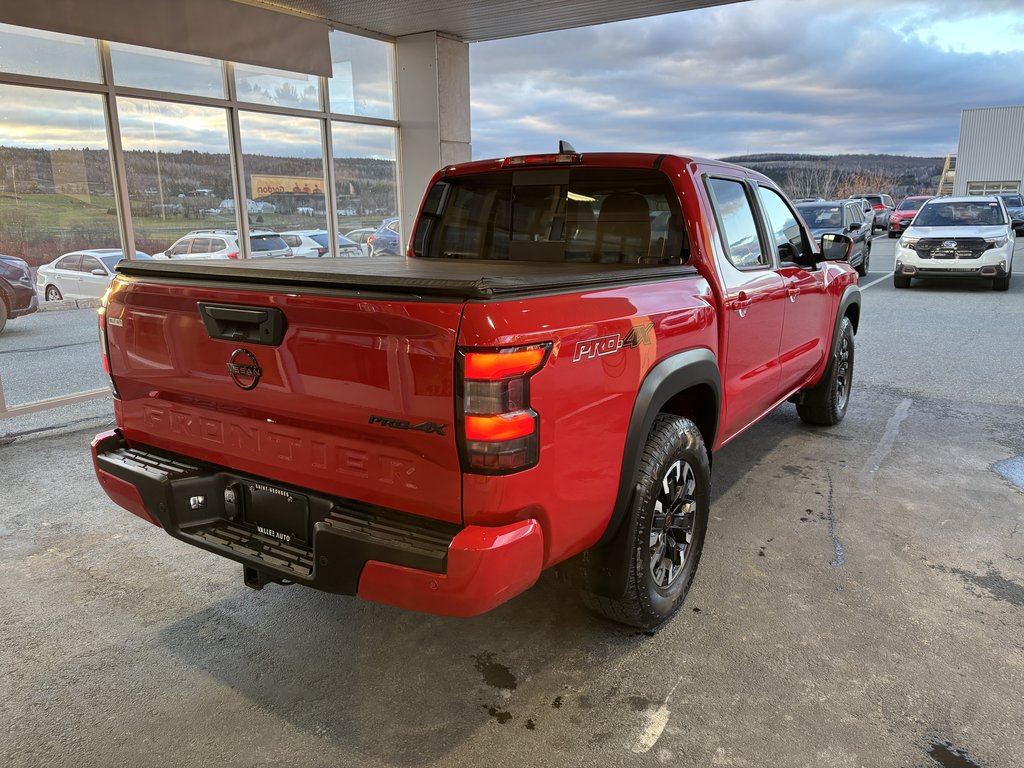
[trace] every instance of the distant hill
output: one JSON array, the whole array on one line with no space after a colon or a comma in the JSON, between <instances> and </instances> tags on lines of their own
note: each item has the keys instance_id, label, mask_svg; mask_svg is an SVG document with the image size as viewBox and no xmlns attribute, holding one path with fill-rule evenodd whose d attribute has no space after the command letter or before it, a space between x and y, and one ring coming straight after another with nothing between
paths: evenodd
<instances>
[{"instance_id":1,"label":"distant hill","mask_svg":"<svg viewBox=\"0 0 1024 768\"><path fill-rule=\"evenodd\" d=\"M815 155L774 153L723 157L724 161L744 166L760 172L772 179L793 197L843 197L860 192L887 192L897 199L912 194L935 194L945 158L876 154Z\"/></svg>"}]
</instances>

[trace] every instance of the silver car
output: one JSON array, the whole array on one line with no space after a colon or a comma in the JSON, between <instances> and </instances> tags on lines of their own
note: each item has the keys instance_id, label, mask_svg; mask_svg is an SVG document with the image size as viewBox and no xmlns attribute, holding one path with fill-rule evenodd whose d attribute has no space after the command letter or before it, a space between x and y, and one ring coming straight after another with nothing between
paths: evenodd
<instances>
[{"instance_id":1,"label":"silver car","mask_svg":"<svg viewBox=\"0 0 1024 768\"><path fill-rule=\"evenodd\" d=\"M101 298L113 279L116 266L124 257L121 249L89 249L67 253L48 264L39 267L36 277L36 289L41 298L46 301L58 301L64 299ZM147 254L137 250L135 259L151 259Z\"/></svg>"}]
</instances>

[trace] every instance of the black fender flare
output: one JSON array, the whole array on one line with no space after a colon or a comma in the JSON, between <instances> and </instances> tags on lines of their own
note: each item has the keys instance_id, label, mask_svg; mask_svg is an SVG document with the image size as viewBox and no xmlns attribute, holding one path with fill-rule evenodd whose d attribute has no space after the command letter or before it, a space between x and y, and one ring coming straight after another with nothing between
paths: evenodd
<instances>
[{"instance_id":1,"label":"black fender flare","mask_svg":"<svg viewBox=\"0 0 1024 768\"><path fill-rule=\"evenodd\" d=\"M684 351L662 360L647 373L637 393L623 449L622 466L617 495L610 519L602 536L593 548L583 553L581 563L586 588L609 597L620 597L625 587L629 556L629 544L635 533L635 522L628 513L635 489L635 478L642 450L657 415L674 396L694 386L710 387L714 397L713 427L704 436L709 456L718 429L722 398L721 375L717 358L711 350L702 348Z\"/></svg>"},{"instance_id":2,"label":"black fender flare","mask_svg":"<svg viewBox=\"0 0 1024 768\"><path fill-rule=\"evenodd\" d=\"M850 307L856 305L858 312L858 319L859 321L859 312L862 301L862 292L858 284L851 284L845 288L838 302L830 348L830 352L835 349L838 342L842 318L846 315ZM855 333L859 324L855 320L853 323Z\"/></svg>"}]
</instances>

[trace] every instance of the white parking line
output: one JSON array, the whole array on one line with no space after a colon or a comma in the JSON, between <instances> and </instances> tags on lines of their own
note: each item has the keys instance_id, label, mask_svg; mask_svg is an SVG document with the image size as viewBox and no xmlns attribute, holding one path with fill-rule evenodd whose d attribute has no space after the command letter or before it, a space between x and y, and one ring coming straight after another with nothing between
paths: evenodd
<instances>
[{"instance_id":1,"label":"white parking line","mask_svg":"<svg viewBox=\"0 0 1024 768\"><path fill-rule=\"evenodd\" d=\"M865 290L875 285L888 279L891 277L891 273L886 273L885 275L870 282L865 285L860 286L861 290Z\"/></svg>"}]
</instances>

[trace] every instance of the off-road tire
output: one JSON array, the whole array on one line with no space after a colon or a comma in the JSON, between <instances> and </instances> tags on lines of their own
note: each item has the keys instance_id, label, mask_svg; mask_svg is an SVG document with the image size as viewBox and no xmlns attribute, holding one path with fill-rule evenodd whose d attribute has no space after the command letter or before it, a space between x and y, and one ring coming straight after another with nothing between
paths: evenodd
<instances>
[{"instance_id":1,"label":"off-road tire","mask_svg":"<svg viewBox=\"0 0 1024 768\"><path fill-rule=\"evenodd\" d=\"M629 513L623 524L632 526L633 535L627 538L629 563L626 590L621 598L610 598L581 589L582 600L588 608L613 621L648 630L662 625L677 611L684 601L697 570L707 528L710 499L710 468L708 456L701 433L693 422L680 417L660 413L656 418L643 450L635 478ZM665 572L663 565L673 552L667 544L670 534L682 530L668 524L674 521L684 521L689 517L692 521L689 538L674 577ZM670 515L659 514L658 502L663 513L678 463L684 498L693 498L692 514L671 514L675 502L669 510ZM660 584L654 570L655 551L661 541L666 541L659 567L666 584ZM694 487L691 495L686 493L687 477L692 477ZM678 509L682 512L690 507L684 502Z\"/></svg>"},{"instance_id":2,"label":"off-road tire","mask_svg":"<svg viewBox=\"0 0 1024 768\"><path fill-rule=\"evenodd\" d=\"M910 287L911 283L911 277L904 275L894 274L893 279L893 284L896 289L906 289Z\"/></svg>"},{"instance_id":3,"label":"off-road tire","mask_svg":"<svg viewBox=\"0 0 1024 768\"><path fill-rule=\"evenodd\" d=\"M853 379L854 365L854 336L852 324L849 318L844 316L841 321L839 334L834 348L831 352L829 364L824 375L818 384L805 391L797 407L799 417L808 424L823 426L833 426L842 420L848 407Z\"/></svg>"}]
</instances>

